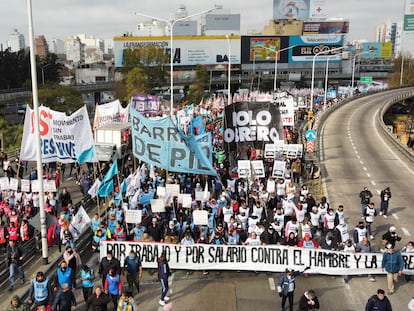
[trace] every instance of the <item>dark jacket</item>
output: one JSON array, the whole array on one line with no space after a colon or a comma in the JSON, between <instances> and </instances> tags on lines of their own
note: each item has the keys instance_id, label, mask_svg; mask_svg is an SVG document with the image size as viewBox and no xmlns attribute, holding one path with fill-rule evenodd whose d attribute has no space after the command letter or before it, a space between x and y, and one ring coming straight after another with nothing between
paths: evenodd
<instances>
[{"instance_id":1,"label":"dark jacket","mask_svg":"<svg viewBox=\"0 0 414 311\"><path fill-rule=\"evenodd\" d=\"M72 291L70 290L66 290L68 291L59 291L54 301L52 310L54 311L58 310L58 305L60 306L59 310L62 311L71 311L71 307L76 305L76 300L74 295Z\"/></svg>"},{"instance_id":2,"label":"dark jacket","mask_svg":"<svg viewBox=\"0 0 414 311\"><path fill-rule=\"evenodd\" d=\"M377 295L374 295L369 298L365 308L365 311L392 311L392 307L388 297L384 297L383 301L379 299Z\"/></svg>"},{"instance_id":3,"label":"dark jacket","mask_svg":"<svg viewBox=\"0 0 414 311\"><path fill-rule=\"evenodd\" d=\"M23 249L16 245L12 248L9 244L7 247L7 262L9 267L11 263L14 263L18 265L19 266L23 265L23 259L19 259L22 257L24 257L24 254Z\"/></svg>"},{"instance_id":4,"label":"dark jacket","mask_svg":"<svg viewBox=\"0 0 414 311\"><path fill-rule=\"evenodd\" d=\"M168 278L171 274L169 266L167 261L165 257L160 257L158 260L158 280L165 279L163 280L168 279Z\"/></svg>"},{"instance_id":5,"label":"dark jacket","mask_svg":"<svg viewBox=\"0 0 414 311\"><path fill-rule=\"evenodd\" d=\"M103 293L98 297L95 293L93 295L89 297L86 303L86 309L84 310L88 311L91 305L93 311L107 311L107 306L108 304L111 300L107 294Z\"/></svg>"},{"instance_id":6,"label":"dark jacket","mask_svg":"<svg viewBox=\"0 0 414 311\"><path fill-rule=\"evenodd\" d=\"M98 273L104 277L108 274L110 269L114 269L116 273L117 274L121 274L121 271L120 264L119 260L113 257L112 258L110 261L106 258L108 257L105 257L100 261Z\"/></svg>"},{"instance_id":7,"label":"dark jacket","mask_svg":"<svg viewBox=\"0 0 414 311\"><path fill-rule=\"evenodd\" d=\"M320 305L317 297L315 296L311 299L308 298L306 294L308 293L306 291L305 294L301 296L301 297L299 301L299 311L302 311L315 310L320 308ZM316 304L312 305L307 303L311 301L312 301Z\"/></svg>"},{"instance_id":8,"label":"dark jacket","mask_svg":"<svg viewBox=\"0 0 414 311\"><path fill-rule=\"evenodd\" d=\"M386 272L391 273L397 273L401 270L402 272L404 265L404 264L402 256L400 252L399 251L395 251L392 253L390 253L386 251L383 255L382 261L381 268L385 269Z\"/></svg>"}]
</instances>

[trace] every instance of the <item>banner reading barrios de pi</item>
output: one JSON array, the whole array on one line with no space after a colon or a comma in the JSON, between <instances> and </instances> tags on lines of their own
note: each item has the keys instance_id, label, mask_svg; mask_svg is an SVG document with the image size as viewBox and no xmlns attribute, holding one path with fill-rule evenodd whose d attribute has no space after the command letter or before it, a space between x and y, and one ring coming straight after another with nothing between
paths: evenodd
<instances>
[{"instance_id":1,"label":"banner reading barrios de pi","mask_svg":"<svg viewBox=\"0 0 414 311\"><path fill-rule=\"evenodd\" d=\"M42 163L46 163L58 161L64 163L72 163L76 161L78 155L85 151L93 149L94 143L91 127L86 107L84 106L72 114L68 116L63 112L55 111L47 107L41 106L39 109L39 130L41 141ZM28 105L26 111L22 141L20 153L20 159L28 161L36 161L36 149L34 146L35 139L34 112Z\"/></svg>"},{"instance_id":2,"label":"banner reading barrios de pi","mask_svg":"<svg viewBox=\"0 0 414 311\"><path fill-rule=\"evenodd\" d=\"M281 118L278 105L273 104L270 102L240 102L225 107L225 120L224 141L229 145L229 150L234 151L244 149L248 146L251 145L258 149L264 149L265 144L274 142L283 139Z\"/></svg>"},{"instance_id":3,"label":"banner reading barrios de pi","mask_svg":"<svg viewBox=\"0 0 414 311\"><path fill-rule=\"evenodd\" d=\"M185 245L161 243L144 243L132 241L101 241L100 258L106 257L107 251L112 251L113 255L123 264L126 257L132 249L137 253L141 260L144 268L157 268L157 260L162 251L166 253L171 269L212 270L233 270L282 272L289 267L301 272L307 267L311 268L306 272L330 275L384 274L381 269L382 253L350 253L335 251L271 245L263 246L242 246L198 244L192 245ZM410 275L414 274L414 253L403 253L404 268L403 272Z\"/></svg>"}]
</instances>

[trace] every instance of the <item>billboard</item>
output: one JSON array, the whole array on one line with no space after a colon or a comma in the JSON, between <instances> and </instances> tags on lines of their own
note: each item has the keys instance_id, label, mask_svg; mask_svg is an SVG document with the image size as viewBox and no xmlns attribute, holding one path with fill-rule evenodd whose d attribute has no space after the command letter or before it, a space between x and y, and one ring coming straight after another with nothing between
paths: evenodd
<instances>
[{"instance_id":1,"label":"billboard","mask_svg":"<svg viewBox=\"0 0 414 311\"><path fill-rule=\"evenodd\" d=\"M327 18L325 10L327 0L273 0L273 19L297 19L320 18Z\"/></svg>"},{"instance_id":2,"label":"billboard","mask_svg":"<svg viewBox=\"0 0 414 311\"><path fill-rule=\"evenodd\" d=\"M414 32L414 0L406 0L405 2L404 19L404 23L403 28L404 32Z\"/></svg>"},{"instance_id":3,"label":"billboard","mask_svg":"<svg viewBox=\"0 0 414 311\"><path fill-rule=\"evenodd\" d=\"M392 57L392 42L364 42L362 48L363 46L361 57L367 59L391 59Z\"/></svg>"},{"instance_id":4,"label":"billboard","mask_svg":"<svg viewBox=\"0 0 414 311\"><path fill-rule=\"evenodd\" d=\"M303 24L303 35L312 34L345 34L349 32L349 21L341 21L337 20L339 21L304 21Z\"/></svg>"},{"instance_id":5,"label":"billboard","mask_svg":"<svg viewBox=\"0 0 414 311\"><path fill-rule=\"evenodd\" d=\"M173 43L173 56L174 66L194 66L198 64L205 65L212 65L227 64L229 45L226 36L175 36ZM114 37L115 67L122 67L123 63L123 50L130 48L148 46L155 46L166 49L170 54L170 37L162 36L154 36L152 37ZM229 40L231 53L231 64L240 64L241 59L240 54L240 36L231 36Z\"/></svg>"},{"instance_id":6,"label":"billboard","mask_svg":"<svg viewBox=\"0 0 414 311\"><path fill-rule=\"evenodd\" d=\"M289 50L289 57L288 59L289 63L304 62L313 62L313 59L316 54L326 50L326 54L322 54L314 60L319 62L326 61L327 56L338 54L337 57L330 57L330 62L337 62L341 60L340 51L330 52L332 50L343 46L343 35L309 35L305 36L289 36L289 46L296 46Z\"/></svg>"},{"instance_id":7,"label":"billboard","mask_svg":"<svg viewBox=\"0 0 414 311\"><path fill-rule=\"evenodd\" d=\"M277 56L277 63L287 63L288 59L288 54L286 50L281 52L278 51L288 47L289 37L285 36L242 36L241 43L241 62L244 64L250 64L254 62L259 63L274 63Z\"/></svg>"},{"instance_id":8,"label":"billboard","mask_svg":"<svg viewBox=\"0 0 414 311\"><path fill-rule=\"evenodd\" d=\"M206 17L206 24L205 29L206 31L211 30L240 30L240 14L207 14Z\"/></svg>"}]
</instances>

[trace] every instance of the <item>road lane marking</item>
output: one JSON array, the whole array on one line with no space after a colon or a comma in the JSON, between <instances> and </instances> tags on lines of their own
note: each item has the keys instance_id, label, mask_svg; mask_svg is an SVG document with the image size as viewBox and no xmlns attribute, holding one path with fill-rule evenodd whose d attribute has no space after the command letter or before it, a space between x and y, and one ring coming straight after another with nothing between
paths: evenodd
<instances>
[{"instance_id":1,"label":"road lane marking","mask_svg":"<svg viewBox=\"0 0 414 311\"><path fill-rule=\"evenodd\" d=\"M371 180L371 182L370 180L371 184L375 186L377 184L375 182Z\"/></svg>"},{"instance_id":2,"label":"road lane marking","mask_svg":"<svg viewBox=\"0 0 414 311\"><path fill-rule=\"evenodd\" d=\"M394 212L392 215L397 221L399 218Z\"/></svg>"},{"instance_id":3,"label":"road lane marking","mask_svg":"<svg viewBox=\"0 0 414 311\"><path fill-rule=\"evenodd\" d=\"M410 232L404 227L401 227L401 229L406 236L411 236Z\"/></svg>"},{"instance_id":4,"label":"road lane marking","mask_svg":"<svg viewBox=\"0 0 414 311\"><path fill-rule=\"evenodd\" d=\"M361 160L360 159L360 164L363 165L365 163Z\"/></svg>"},{"instance_id":5,"label":"road lane marking","mask_svg":"<svg viewBox=\"0 0 414 311\"><path fill-rule=\"evenodd\" d=\"M371 178L370 177L372 176L368 173L366 173L367 177Z\"/></svg>"},{"instance_id":6,"label":"road lane marking","mask_svg":"<svg viewBox=\"0 0 414 311\"><path fill-rule=\"evenodd\" d=\"M275 291L276 289L275 283L273 278L268 278L269 286L272 291Z\"/></svg>"},{"instance_id":7,"label":"road lane marking","mask_svg":"<svg viewBox=\"0 0 414 311\"><path fill-rule=\"evenodd\" d=\"M365 167L362 168L364 169L362 170L367 171L367 168Z\"/></svg>"}]
</instances>

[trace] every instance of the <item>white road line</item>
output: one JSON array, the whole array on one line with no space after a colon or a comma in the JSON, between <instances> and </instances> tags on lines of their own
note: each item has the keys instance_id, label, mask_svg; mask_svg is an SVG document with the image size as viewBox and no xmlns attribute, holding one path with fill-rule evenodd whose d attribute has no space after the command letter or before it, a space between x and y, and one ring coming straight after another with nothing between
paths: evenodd
<instances>
[{"instance_id":1,"label":"white road line","mask_svg":"<svg viewBox=\"0 0 414 311\"><path fill-rule=\"evenodd\" d=\"M371 184L375 186L377 184L375 182L371 180L371 182L370 180Z\"/></svg>"},{"instance_id":2,"label":"white road line","mask_svg":"<svg viewBox=\"0 0 414 311\"><path fill-rule=\"evenodd\" d=\"M367 177L371 178L370 177L372 176L368 173L366 173Z\"/></svg>"},{"instance_id":3,"label":"white road line","mask_svg":"<svg viewBox=\"0 0 414 311\"><path fill-rule=\"evenodd\" d=\"M355 154L358 154L358 151L356 150L354 150Z\"/></svg>"},{"instance_id":4,"label":"white road line","mask_svg":"<svg viewBox=\"0 0 414 311\"><path fill-rule=\"evenodd\" d=\"M273 278L268 278L269 286L272 291L275 291L276 289L275 283Z\"/></svg>"},{"instance_id":5,"label":"white road line","mask_svg":"<svg viewBox=\"0 0 414 311\"><path fill-rule=\"evenodd\" d=\"M359 160L361 158L358 154L357 157Z\"/></svg>"},{"instance_id":6,"label":"white road line","mask_svg":"<svg viewBox=\"0 0 414 311\"><path fill-rule=\"evenodd\" d=\"M410 232L404 227L401 227L401 229L406 236L411 236Z\"/></svg>"},{"instance_id":7,"label":"white road line","mask_svg":"<svg viewBox=\"0 0 414 311\"><path fill-rule=\"evenodd\" d=\"M377 194L380 194L382 192L380 190L376 190Z\"/></svg>"},{"instance_id":8,"label":"white road line","mask_svg":"<svg viewBox=\"0 0 414 311\"><path fill-rule=\"evenodd\" d=\"M397 220L400 218L396 215L398 214L393 213L392 216Z\"/></svg>"},{"instance_id":9,"label":"white road line","mask_svg":"<svg viewBox=\"0 0 414 311\"><path fill-rule=\"evenodd\" d=\"M360 163L362 165L365 163L361 160Z\"/></svg>"},{"instance_id":10,"label":"white road line","mask_svg":"<svg viewBox=\"0 0 414 311\"><path fill-rule=\"evenodd\" d=\"M364 169L362 170L367 171L367 168L365 167L362 168Z\"/></svg>"}]
</instances>

